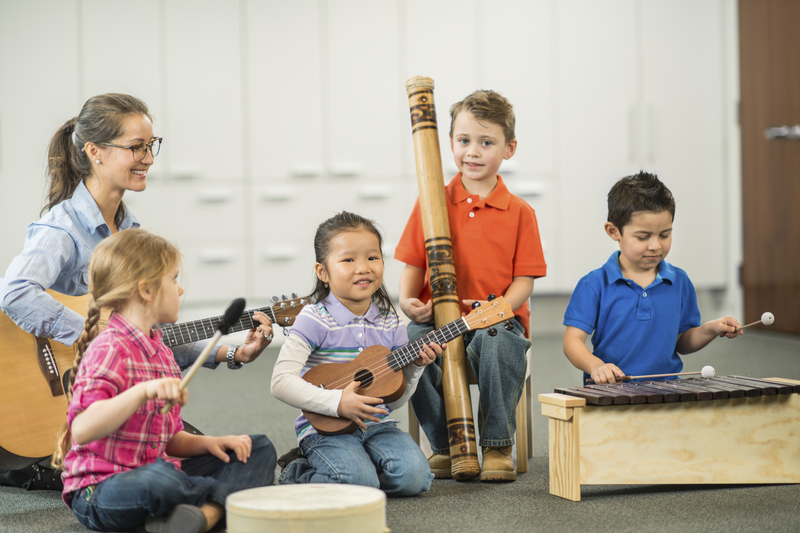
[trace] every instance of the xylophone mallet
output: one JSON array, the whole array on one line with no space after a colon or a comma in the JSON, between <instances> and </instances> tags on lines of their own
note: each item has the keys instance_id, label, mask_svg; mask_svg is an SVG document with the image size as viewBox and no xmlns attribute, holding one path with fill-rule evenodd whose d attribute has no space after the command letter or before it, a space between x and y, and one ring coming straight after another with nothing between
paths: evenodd
<instances>
[{"instance_id":1,"label":"xylophone mallet","mask_svg":"<svg viewBox=\"0 0 800 533\"><path fill-rule=\"evenodd\" d=\"M707 365L702 368L702 371L694 372L677 373L631 376L615 377L617 382L638 379L679 376L694 375L700 374L704 378L711 378L715 376L715 369L711 366ZM596 383L591 379L586 379L585 384L591 384Z\"/></svg>"},{"instance_id":2,"label":"xylophone mallet","mask_svg":"<svg viewBox=\"0 0 800 533\"><path fill-rule=\"evenodd\" d=\"M768 326L773 324L775 319L774 315L770 312L766 312L762 314L762 315L760 320L746 325L741 327L737 329L737 332L745 328L752 326L756 324L761 323Z\"/></svg>"}]
</instances>

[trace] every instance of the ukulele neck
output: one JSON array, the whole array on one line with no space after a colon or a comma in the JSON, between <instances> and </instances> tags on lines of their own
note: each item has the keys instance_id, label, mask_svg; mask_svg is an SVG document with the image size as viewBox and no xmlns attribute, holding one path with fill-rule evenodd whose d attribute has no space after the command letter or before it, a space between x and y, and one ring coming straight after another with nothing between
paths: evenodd
<instances>
[{"instance_id":1,"label":"ukulele neck","mask_svg":"<svg viewBox=\"0 0 800 533\"><path fill-rule=\"evenodd\" d=\"M470 329L465 319L462 317L436 330L421 338L393 351L387 358L390 366L394 371L400 370L414 361L419 358L419 354L424 346L431 343L442 344L446 343L466 333Z\"/></svg>"}]
</instances>

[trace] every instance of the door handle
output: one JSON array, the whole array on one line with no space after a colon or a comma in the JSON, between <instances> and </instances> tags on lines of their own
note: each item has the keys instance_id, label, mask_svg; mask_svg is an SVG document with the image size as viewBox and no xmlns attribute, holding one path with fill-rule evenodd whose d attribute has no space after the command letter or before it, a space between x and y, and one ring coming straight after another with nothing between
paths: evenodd
<instances>
[{"instance_id":1,"label":"door handle","mask_svg":"<svg viewBox=\"0 0 800 533\"><path fill-rule=\"evenodd\" d=\"M800 125L793 126L782 126L769 128L764 131L765 138L768 140L782 139L791 140L800 140Z\"/></svg>"}]
</instances>

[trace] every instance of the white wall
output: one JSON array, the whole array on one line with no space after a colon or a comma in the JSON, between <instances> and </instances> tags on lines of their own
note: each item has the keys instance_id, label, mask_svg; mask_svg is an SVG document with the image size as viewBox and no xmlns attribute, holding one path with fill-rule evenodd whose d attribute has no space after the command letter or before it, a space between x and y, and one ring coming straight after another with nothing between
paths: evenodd
<instances>
[{"instance_id":1,"label":"white wall","mask_svg":"<svg viewBox=\"0 0 800 533\"><path fill-rule=\"evenodd\" d=\"M343 208L374 218L385 230L388 256L398 239L417 193L405 80L417 74L434 78L446 180L454 170L447 137L450 105L478 88L494 89L508 97L517 109L518 153L500 170L510 187L537 209L549 275L537 282L534 299L534 332L558 331L567 296L580 276L603 263L615 246L603 233L606 191L616 179L642 168L659 173L679 201L671 261L688 271L699 290L704 319L727 313L742 316L737 273L741 255L740 180L736 3L732 0L403 0L378 2L367 0L228 1L224 0L141 0L135 4L104 0L0 0L0 271L21 250L25 224L36 219L43 203L45 148L57 126L77 113L87 97L104 92L128 92L146 101L156 119L155 132L166 140L143 193L125 198L145 226L176 241L185 255L186 319L219 313L231 298L245 295L251 308L275 294L309 291L313 264L312 236L317 223ZM394 293L402 265L387 257L387 284Z\"/></svg>"}]
</instances>

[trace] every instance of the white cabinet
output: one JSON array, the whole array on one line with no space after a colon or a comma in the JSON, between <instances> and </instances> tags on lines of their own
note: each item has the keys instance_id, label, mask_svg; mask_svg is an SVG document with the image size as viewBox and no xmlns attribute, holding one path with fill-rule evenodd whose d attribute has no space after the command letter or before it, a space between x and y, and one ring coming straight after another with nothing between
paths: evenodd
<instances>
[{"instance_id":1,"label":"white cabinet","mask_svg":"<svg viewBox=\"0 0 800 533\"><path fill-rule=\"evenodd\" d=\"M168 132L159 121L166 116L162 86L164 43L159 32L161 15L158 0L143 0L134 4L101 0L82 0L80 12L81 18L76 26L81 32L79 66L78 71L82 76L81 84L82 90L80 105L91 96L107 93L123 93L135 96L147 104L156 121L154 125L155 134L169 138ZM58 46L48 39L50 46Z\"/></svg>"},{"instance_id":2,"label":"white cabinet","mask_svg":"<svg viewBox=\"0 0 800 533\"><path fill-rule=\"evenodd\" d=\"M658 174L676 197L675 240L668 260L687 271L699 288L724 286L724 231L720 229L713 237L699 237L695 229L705 226L707 220L723 221L722 175L724 170L722 97L724 93L721 4L716 2L674 2L631 0L596 2L589 0L567 0L557 2L557 125L559 173L560 243L550 265L559 269L564 289L571 290L580 277L603 264L612 250L618 249L602 229L607 217L607 191L618 179L643 169Z\"/></svg>"},{"instance_id":3,"label":"white cabinet","mask_svg":"<svg viewBox=\"0 0 800 533\"><path fill-rule=\"evenodd\" d=\"M322 157L330 132L323 129L322 108L323 97L321 51L323 40L319 10L320 3L315 0L298 0L290 2L247 1L247 51L246 76L248 80L248 99L245 103L246 122L249 126L250 150L247 154L253 178L271 184L282 182L296 183L297 178L307 182L324 174L327 161Z\"/></svg>"},{"instance_id":4,"label":"white cabinet","mask_svg":"<svg viewBox=\"0 0 800 533\"><path fill-rule=\"evenodd\" d=\"M339 0L327 3L326 19L323 33L326 37L323 59L323 74L327 83L325 125L330 133L326 143L329 149L329 175L333 178L351 178L370 183L396 180L402 175L400 167L401 150L400 145L401 124L405 124L400 113L404 89L398 79L398 49L397 8L395 3L366 0Z\"/></svg>"},{"instance_id":5,"label":"white cabinet","mask_svg":"<svg viewBox=\"0 0 800 533\"><path fill-rule=\"evenodd\" d=\"M51 2L36 0L27 2L0 2L0 128L0 195L3 199L0 217L0 276L4 275L6 269L11 260L22 251L26 225L38 219L46 194L46 167L47 147L56 130L69 119L77 115L83 102L79 90L77 7L75 2Z\"/></svg>"},{"instance_id":6,"label":"white cabinet","mask_svg":"<svg viewBox=\"0 0 800 533\"><path fill-rule=\"evenodd\" d=\"M170 176L182 178L207 178L219 180L243 179L242 74L238 4L219 0L170 0L163 3L163 50L152 46L142 46L153 62L161 55L166 88L166 111L164 119L169 130L165 136L164 149L169 151L167 172Z\"/></svg>"}]
</instances>

